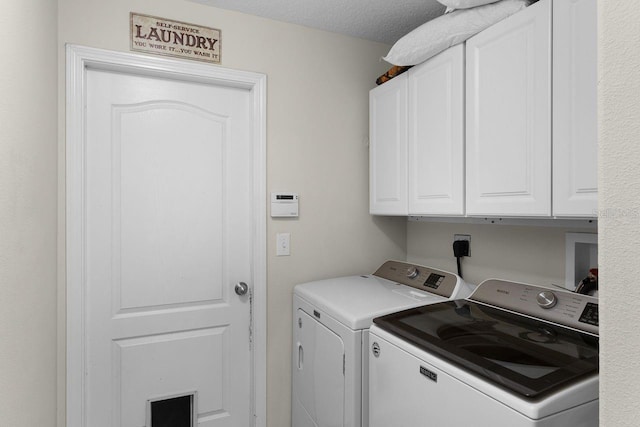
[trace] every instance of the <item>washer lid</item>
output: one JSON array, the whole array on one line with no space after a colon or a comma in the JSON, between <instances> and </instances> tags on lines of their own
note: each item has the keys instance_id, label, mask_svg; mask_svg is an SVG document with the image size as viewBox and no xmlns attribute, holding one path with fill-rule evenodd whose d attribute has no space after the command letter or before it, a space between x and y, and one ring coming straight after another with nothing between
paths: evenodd
<instances>
[{"instance_id":1,"label":"washer lid","mask_svg":"<svg viewBox=\"0 0 640 427\"><path fill-rule=\"evenodd\" d=\"M436 302L445 301L445 297L396 283L392 281L371 275L364 276L353 276L329 279L297 285L294 290L294 294L300 297L327 314L353 330L366 329L371 326L373 318L406 309Z\"/></svg>"},{"instance_id":2,"label":"washer lid","mask_svg":"<svg viewBox=\"0 0 640 427\"><path fill-rule=\"evenodd\" d=\"M457 300L416 308L375 319L375 325L426 351L451 362L468 371L526 398L536 398L558 390L578 380L599 373L599 340L596 336L515 313L471 301Z\"/></svg>"}]
</instances>

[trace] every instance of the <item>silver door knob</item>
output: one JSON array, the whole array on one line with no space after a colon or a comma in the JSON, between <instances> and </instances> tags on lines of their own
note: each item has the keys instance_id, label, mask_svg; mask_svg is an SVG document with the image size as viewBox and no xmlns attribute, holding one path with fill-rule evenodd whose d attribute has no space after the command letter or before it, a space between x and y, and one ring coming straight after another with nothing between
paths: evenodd
<instances>
[{"instance_id":1,"label":"silver door knob","mask_svg":"<svg viewBox=\"0 0 640 427\"><path fill-rule=\"evenodd\" d=\"M241 296L245 295L248 291L248 286L247 284L243 282L240 282L235 285L235 293L240 296Z\"/></svg>"}]
</instances>

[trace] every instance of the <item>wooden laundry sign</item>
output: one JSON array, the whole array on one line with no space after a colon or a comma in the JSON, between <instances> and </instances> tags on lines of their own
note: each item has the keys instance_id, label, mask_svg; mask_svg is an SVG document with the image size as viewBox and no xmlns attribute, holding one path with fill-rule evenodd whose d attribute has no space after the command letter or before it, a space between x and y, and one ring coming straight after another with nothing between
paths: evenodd
<instances>
[{"instance_id":1,"label":"wooden laundry sign","mask_svg":"<svg viewBox=\"0 0 640 427\"><path fill-rule=\"evenodd\" d=\"M130 17L130 28L131 50L161 55L165 55L209 62L219 64L221 60L221 30L145 15L138 14L131 12Z\"/></svg>"}]
</instances>

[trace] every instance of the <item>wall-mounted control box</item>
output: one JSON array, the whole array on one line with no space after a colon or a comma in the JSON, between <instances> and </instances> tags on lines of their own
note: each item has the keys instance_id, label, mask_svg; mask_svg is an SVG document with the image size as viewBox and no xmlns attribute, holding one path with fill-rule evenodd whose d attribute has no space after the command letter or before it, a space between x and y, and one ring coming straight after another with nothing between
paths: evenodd
<instances>
[{"instance_id":1,"label":"wall-mounted control box","mask_svg":"<svg viewBox=\"0 0 640 427\"><path fill-rule=\"evenodd\" d=\"M271 195L271 218L286 217L298 217L299 214L298 193L282 192L273 192Z\"/></svg>"}]
</instances>

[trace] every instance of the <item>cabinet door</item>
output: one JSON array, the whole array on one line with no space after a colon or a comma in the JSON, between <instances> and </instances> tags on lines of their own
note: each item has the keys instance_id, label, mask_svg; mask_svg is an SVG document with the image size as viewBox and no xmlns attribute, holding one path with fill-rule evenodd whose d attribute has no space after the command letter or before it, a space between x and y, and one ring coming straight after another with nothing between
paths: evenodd
<instances>
[{"instance_id":1,"label":"cabinet door","mask_svg":"<svg viewBox=\"0 0 640 427\"><path fill-rule=\"evenodd\" d=\"M407 73L385 83L370 91L370 213L381 215L408 215L407 194Z\"/></svg>"},{"instance_id":2,"label":"cabinet door","mask_svg":"<svg viewBox=\"0 0 640 427\"><path fill-rule=\"evenodd\" d=\"M522 216L550 216L551 210L551 0L541 0L531 6L491 27L468 40L466 72L467 93L466 144L467 163L466 167L467 215Z\"/></svg>"},{"instance_id":3,"label":"cabinet door","mask_svg":"<svg viewBox=\"0 0 640 427\"><path fill-rule=\"evenodd\" d=\"M408 164L409 214L425 215L464 215L464 45L460 44L449 49L420 65L413 68L408 72L409 102L409 135Z\"/></svg>"},{"instance_id":4,"label":"cabinet door","mask_svg":"<svg viewBox=\"0 0 640 427\"><path fill-rule=\"evenodd\" d=\"M554 2L553 9L553 177L553 213L557 216L587 217L596 215L597 203L597 7L596 0L563 0Z\"/></svg>"}]
</instances>

